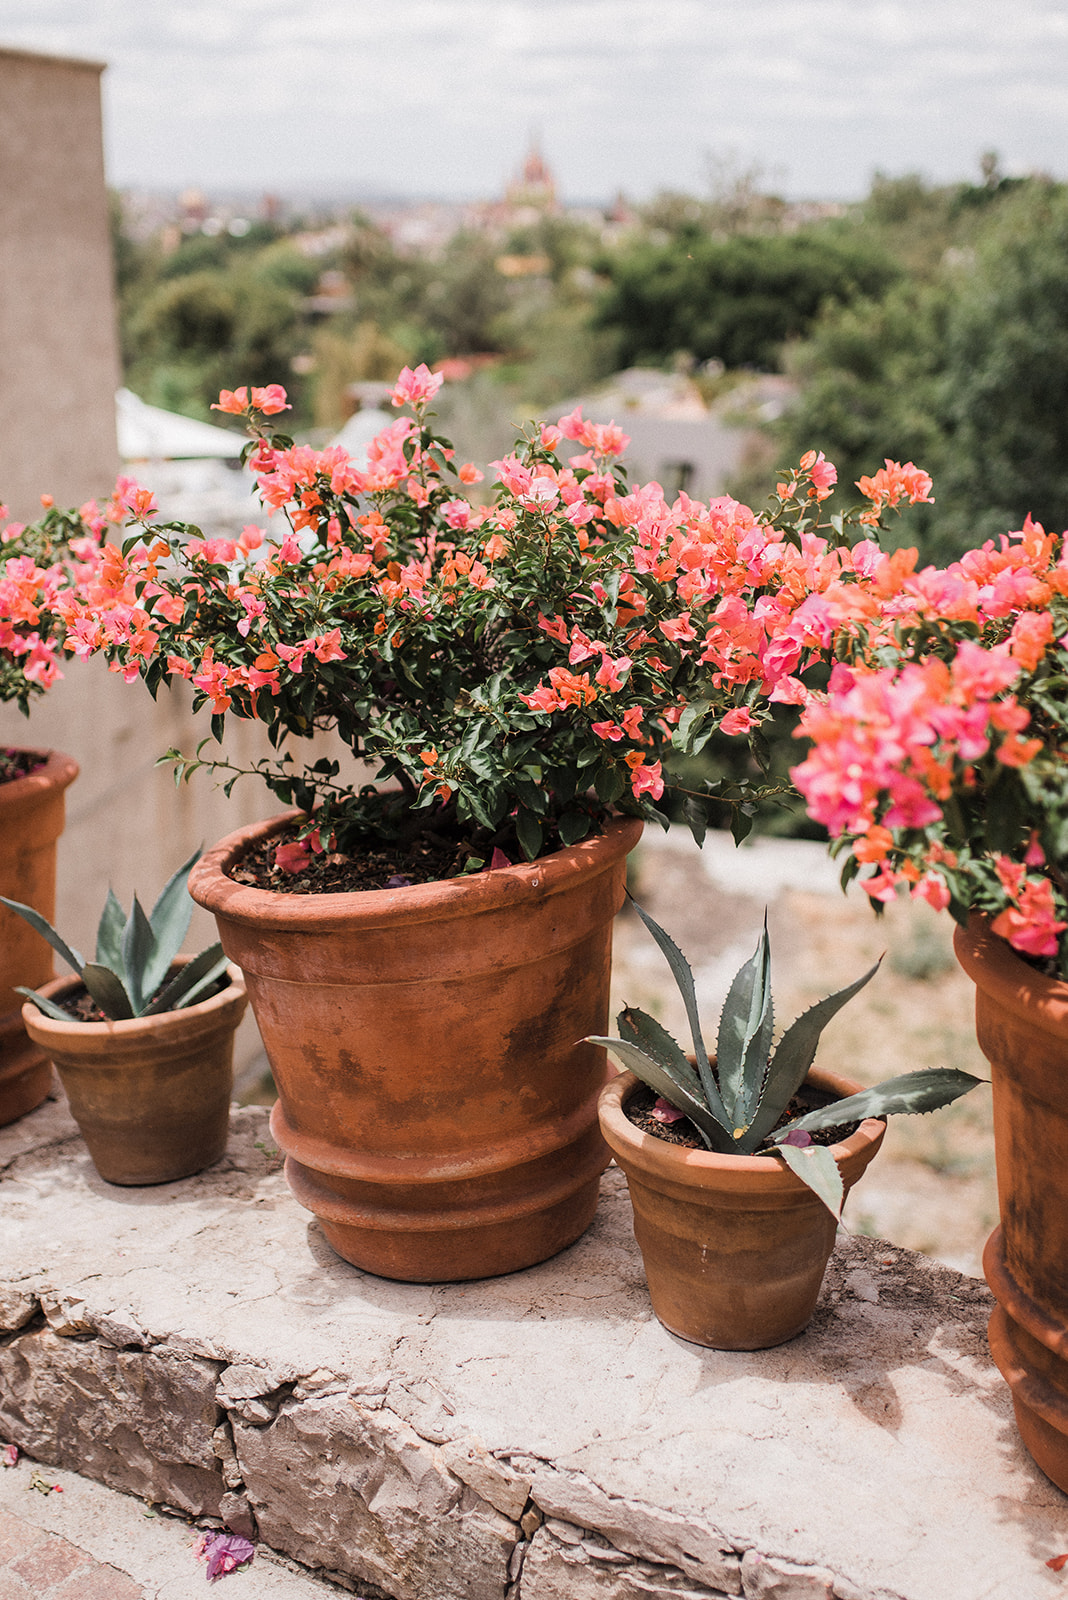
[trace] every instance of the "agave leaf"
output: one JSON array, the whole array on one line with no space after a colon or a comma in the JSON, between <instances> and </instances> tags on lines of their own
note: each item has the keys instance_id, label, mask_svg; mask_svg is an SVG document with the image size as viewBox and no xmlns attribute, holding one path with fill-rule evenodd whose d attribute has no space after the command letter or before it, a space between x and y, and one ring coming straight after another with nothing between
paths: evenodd
<instances>
[{"instance_id":1,"label":"agave leaf","mask_svg":"<svg viewBox=\"0 0 1068 1600\"><path fill-rule=\"evenodd\" d=\"M697 1073L676 1041L658 1021L640 1009L627 1007L617 1015L617 1025L626 1042L634 1043L699 1100L703 1098L703 1091Z\"/></svg>"},{"instance_id":2,"label":"agave leaf","mask_svg":"<svg viewBox=\"0 0 1068 1600\"><path fill-rule=\"evenodd\" d=\"M840 1217L844 1199L844 1187L839 1169L828 1147L814 1144L802 1147L781 1144L776 1146L777 1153L782 1156L788 1167L811 1188L816 1195L825 1203L836 1218Z\"/></svg>"},{"instance_id":3,"label":"agave leaf","mask_svg":"<svg viewBox=\"0 0 1068 1600\"><path fill-rule=\"evenodd\" d=\"M670 1073L638 1047L626 1041L613 1038L590 1036L588 1042L600 1044L611 1050L631 1071L652 1089L685 1113L694 1124L708 1148L721 1153L734 1153L734 1144L729 1134L718 1122L703 1102L693 1096L689 1089L672 1077Z\"/></svg>"},{"instance_id":4,"label":"agave leaf","mask_svg":"<svg viewBox=\"0 0 1068 1600\"><path fill-rule=\"evenodd\" d=\"M107 965L122 976L122 937L126 921L125 913L113 890L109 887L107 899L98 926L96 944L95 959L98 964Z\"/></svg>"},{"instance_id":5,"label":"agave leaf","mask_svg":"<svg viewBox=\"0 0 1068 1600\"><path fill-rule=\"evenodd\" d=\"M881 963L881 959L859 979L822 1000L807 1010L787 1028L774 1053L745 1141L745 1148L755 1149L773 1129L781 1114L803 1082L812 1064L823 1029L842 1007L872 979Z\"/></svg>"},{"instance_id":6,"label":"agave leaf","mask_svg":"<svg viewBox=\"0 0 1068 1600\"><path fill-rule=\"evenodd\" d=\"M805 1114L775 1132L776 1141L791 1131L813 1132L819 1129L861 1120L866 1117L881 1117L893 1114L918 1114L932 1111L950 1103L984 1081L958 1069L936 1068L904 1074Z\"/></svg>"},{"instance_id":7,"label":"agave leaf","mask_svg":"<svg viewBox=\"0 0 1068 1600\"><path fill-rule=\"evenodd\" d=\"M137 1014L122 980L108 967L95 963L84 963L80 975L87 991L109 1020L126 1020Z\"/></svg>"},{"instance_id":8,"label":"agave leaf","mask_svg":"<svg viewBox=\"0 0 1068 1600\"><path fill-rule=\"evenodd\" d=\"M732 982L721 1015L717 1043L717 1070L720 1089L733 1128L746 1127L756 1104L767 1070L773 1035L773 1013L771 987L770 949L766 916L764 927L754 955L738 972Z\"/></svg>"},{"instance_id":9,"label":"agave leaf","mask_svg":"<svg viewBox=\"0 0 1068 1600\"><path fill-rule=\"evenodd\" d=\"M217 980L225 970L228 963L220 943L215 943L190 960L144 1009L141 1014L147 1016L183 1008L192 1004L203 994L204 990Z\"/></svg>"},{"instance_id":10,"label":"agave leaf","mask_svg":"<svg viewBox=\"0 0 1068 1600\"><path fill-rule=\"evenodd\" d=\"M25 986L15 986L15 991L34 1003L46 1015L56 1020L68 1023L73 1020L70 1013L66 1011L50 999Z\"/></svg>"},{"instance_id":11,"label":"agave leaf","mask_svg":"<svg viewBox=\"0 0 1068 1600\"><path fill-rule=\"evenodd\" d=\"M84 959L76 950L69 946L43 917L32 907L0 896L0 902L21 917L43 937L56 952L76 973L80 974L85 964Z\"/></svg>"},{"instance_id":12,"label":"agave leaf","mask_svg":"<svg viewBox=\"0 0 1068 1600\"><path fill-rule=\"evenodd\" d=\"M140 1015L151 992L147 985L157 947L155 936L138 898L135 895L132 910L124 929L122 943L122 962L127 990L135 1015Z\"/></svg>"},{"instance_id":13,"label":"agave leaf","mask_svg":"<svg viewBox=\"0 0 1068 1600\"><path fill-rule=\"evenodd\" d=\"M692 970L681 952L670 937L643 909L635 900L631 900L638 914L654 938L668 962L684 1002L693 1042L697 1070L711 1113L727 1127L729 1120L714 1078L702 1037Z\"/></svg>"},{"instance_id":14,"label":"agave leaf","mask_svg":"<svg viewBox=\"0 0 1068 1600\"><path fill-rule=\"evenodd\" d=\"M193 905L187 886L188 878L201 853L199 847L165 884L149 916L149 923L156 942L156 950L147 965L143 983L144 998L150 997L165 979L179 951L188 931Z\"/></svg>"}]
</instances>

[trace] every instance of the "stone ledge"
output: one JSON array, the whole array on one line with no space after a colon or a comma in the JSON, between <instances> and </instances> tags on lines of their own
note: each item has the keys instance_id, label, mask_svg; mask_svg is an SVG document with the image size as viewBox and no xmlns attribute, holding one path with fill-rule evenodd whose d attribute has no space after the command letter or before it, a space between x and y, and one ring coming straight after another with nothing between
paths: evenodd
<instances>
[{"instance_id":1,"label":"stone ledge","mask_svg":"<svg viewBox=\"0 0 1068 1600\"><path fill-rule=\"evenodd\" d=\"M706 1351L666 1334L650 1313L622 1175L609 1171L594 1228L553 1262L508 1278L457 1286L410 1286L378 1280L341 1263L287 1192L261 1108L235 1111L228 1155L206 1175L156 1189L116 1190L98 1179L61 1101L0 1132L0 1433L34 1457L194 1515L220 1518L347 1587L409 1600L653 1600L662 1595L717 1600L1012 1600L1060 1592L1045 1558L1068 1549L1068 1502L1032 1465L1015 1436L1010 1401L985 1347L986 1286L876 1241L841 1236L812 1328L779 1350L750 1354Z\"/></svg>"}]
</instances>

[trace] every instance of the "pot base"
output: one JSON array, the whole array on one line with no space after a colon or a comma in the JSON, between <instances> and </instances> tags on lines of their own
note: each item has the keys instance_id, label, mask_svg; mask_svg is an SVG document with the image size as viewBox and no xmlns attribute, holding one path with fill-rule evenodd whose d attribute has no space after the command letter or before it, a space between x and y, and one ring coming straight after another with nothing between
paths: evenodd
<instances>
[{"instance_id":1,"label":"pot base","mask_svg":"<svg viewBox=\"0 0 1068 1600\"><path fill-rule=\"evenodd\" d=\"M1018 1428L1025 1446L1041 1470L1060 1489L1068 1494L1068 1361L1063 1351L1065 1343L1064 1330L1044 1315L1015 1282L1005 1263L1002 1229L993 1231L984 1252L983 1265L987 1280L998 1301L987 1328L993 1359L1011 1390Z\"/></svg>"},{"instance_id":2,"label":"pot base","mask_svg":"<svg viewBox=\"0 0 1068 1600\"><path fill-rule=\"evenodd\" d=\"M598 1201L600 1176L610 1157L595 1127L587 1127L576 1142L536 1160L502 1171L464 1174L462 1159L453 1178L435 1176L434 1163L416 1157L379 1163L384 1168L408 1167L403 1176L386 1170L358 1179L305 1166L292 1154L286 1155L285 1176L296 1201L317 1216L329 1245L347 1262L379 1277L416 1283L459 1282L499 1276L539 1264L575 1242L592 1222ZM281 1149L302 1144L290 1133L279 1101L271 1114L272 1134Z\"/></svg>"},{"instance_id":3,"label":"pot base","mask_svg":"<svg viewBox=\"0 0 1068 1600\"><path fill-rule=\"evenodd\" d=\"M21 1014L16 1012L0 1018L0 1127L6 1126L37 1108L47 1097L52 1087L53 1071L51 1062L42 1050L30 1041L23 1027Z\"/></svg>"}]
</instances>

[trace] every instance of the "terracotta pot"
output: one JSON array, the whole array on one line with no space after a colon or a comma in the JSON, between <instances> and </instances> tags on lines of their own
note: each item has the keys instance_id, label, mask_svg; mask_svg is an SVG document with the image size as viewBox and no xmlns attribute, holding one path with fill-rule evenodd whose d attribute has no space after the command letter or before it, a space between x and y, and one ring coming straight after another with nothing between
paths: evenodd
<instances>
[{"instance_id":1,"label":"terracotta pot","mask_svg":"<svg viewBox=\"0 0 1068 1600\"><path fill-rule=\"evenodd\" d=\"M642 1253L653 1309L665 1328L692 1342L715 1348L751 1350L778 1345L800 1333L812 1317L837 1227L831 1212L779 1157L726 1155L680 1147L643 1132L627 1119L624 1107L641 1084L632 1073L622 1073L603 1089L598 1106L602 1131L628 1181L634 1216L634 1232ZM868 1118L848 1140L832 1148L847 1192L859 1178L883 1141L885 1120ZM842 1097L859 1091L857 1083L814 1069L807 1080L811 1087Z\"/></svg>"},{"instance_id":2,"label":"terracotta pot","mask_svg":"<svg viewBox=\"0 0 1068 1600\"><path fill-rule=\"evenodd\" d=\"M47 1017L27 1000L22 1013L27 1032L50 1056L58 1070L72 1111L99 1175L111 1184L133 1186L163 1183L194 1175L220 1158L226 1147L232 1080L233 1038L248 1001L240 971L231 965L228 986L209 998L188 1007L149 1017L97 1022L61 1021ZM58 1002L81 986L72 975L44 986L40 992Z\"/></svg>"},{"instance_id":3,"label":"terracotta pot","mask_svg":"<svg viewBox=\"0 0 1068 1600\"><path fill-rule=\"evenodd\" d=\"M625 858L642 831L637 819L614 820L603 834L531 864L399 889L324 895L280 894L240 885L225 874L244 852L286 826L286 817L237 831L201 859L190 877L190 892L217 917L224 950L242 969L279 1094L270 1122L296 1199L319 1218L329 1244L346 1260L379 1276L417 1282L454 1281L503 1274L546 1259L577 1239L592 1219L608 1154L597 1127L596 1098L608 1072L604 1049L580 1041L607 1026L612 921L624 898Z\"/></svg>"},{"instance_id":4,"label":"terracotta pot","mask_svg":"<svg viewBox=\"0 0 1068 1600\"><path fill-rule=\"evenodd\" d=\"M55 908L56 846L64 825L65 791L80 770L73 758L54 752L40 751L42 766L25 776L0 785L0 894L31 906L52 922ZM39 988L53 976L53 955L48 944L15 914L0 906L0 1126L4 1126L39 1105L46 1098L53 1078L50 1061L25 1033L21 1017L22 997L15 993L15 985Z\"/></svg>"},{"instance_id":5,"label":"terracotta pot","mask_svg":"<svg viewBox=\"0 0 1068 1600\"><path fill-rule=\"evenodd\" d=\"M976 1026L979 1045L990 1064L1000 1220L984 1251L984 1271L998 1304L988 1325L993 1358L1011 1388L1020 1435L1038 1465L1063 1491L1068 1492L1068 1077L1068 984L1044 977L1019 958L1005 941L991 934L986 918L974 917L954 934L957 959L976 985Z\"/></svg>"}]
</instances>

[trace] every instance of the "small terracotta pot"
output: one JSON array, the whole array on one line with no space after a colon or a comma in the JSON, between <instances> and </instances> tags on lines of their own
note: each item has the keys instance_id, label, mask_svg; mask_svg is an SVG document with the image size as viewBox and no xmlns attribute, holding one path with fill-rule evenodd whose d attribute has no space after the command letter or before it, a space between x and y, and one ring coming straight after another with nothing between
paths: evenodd
<instances>
[{"instance_id":1,"label":"small terracotta pot","mask_svg":"<svg viewBox=\"0 0 1068 1600\"><path fill-rule=\"evenodd\" d=\"M992 1355L1011 1390L1020 1434L1036 1463L1057 1486L1068 1493L1068 1093L1068 983L1049 979L1020 959L1005 941L991 933L987 918L975 916L955 932L955 951L962 967L976 985L976 1028L979 1045L990 1064L1000 1224L988 1241L983 1257L984 1273L998 1303L988 1326Z\"/></svg>"},{"instance_id":2,"label":"small terracotta pot","mask_svg":"<svg viewBox=\"0 0 1068 1600\"><path fill-rule=\"evenodd\" d=\"M24 1004L22 1016L28 1033L48 1054L58 1070L72 1111L100 1177L122 1186L153 1185L194 1175L220 1158L227 1144L234 1034L248 1003L241 972L231 965L228 985L216 994L189 1007L152 1016L118 1021L63 1022L44 1015L31 1001ZM82 986L73 975L45 985L40 993L59 1002Z\"/></svg>"},{"instance_id":3,"label":"small terracotta pot","mask_svg":"<svg viewBox=\"0 0 1068 1600\"><path fill-rule=\"evenodd\" d=\"M64 825L65 791L80 770L74 759L56 752L40 751L41 765L25 776L0 785L0 895L29 905L51 922L55 913L56 847ZM39 988L53 976L52 949L24 920L0 905L0 1127L37 1107L47 1096L52 1080L52 1067L45 1054L26 1036L21 1017L22 997L15 992L15 985Z\"/></svg>"},{"instance_id":4,"label":"small terracotta pot","mask_svg":"<svg viewBox=\"0 0 1068 1600\"><path fill-rule=\"evenodd\" d=\"M624 898L625 858L642 831L635 818L609 822L604 834L527 865L397 889L322 895L282 894L245 886L226 875L242 854L288 825L285 816L235 832L200 860L190 877L190 893L216 915L224 950L241 967L280 1097L270 1121L295 1198L318 1217L328 1242L347 1261L381 1276L415 1282L455 1281L499 1275L541 1262L573 1242L591 1222L608 1153L597 1126L596 1099L608 1071L603 1048L582 1042L607 1026L612 921Z\"/></svg>"},{"instance_id":5,"label":"small terracotta pot","mask_svg":"<svg viewBox=\"0 0 1068 1600\"><path fill-rule=\"evenodd\" d=\"M634 1232L642 1252L653 1310L666 1328L692 1342L719 1349L755 1350L777 1345L800 1333L812 1317L837 1227L829 1208L778 1157L725 1155L680 1147L643 1132L627 1118L624 1107L640 1085L634 1074L624 1072L604 1087L598 1104L602 1132L628 1181L634 1216ZM847 1192L858 1179L881 1145L886 1121L867 1118L847 1141L832 1148ZM860 1084L814 1069L807 1080L811 1087L841 1097L858 1092Z\"/></svg>"}]
</instances>

